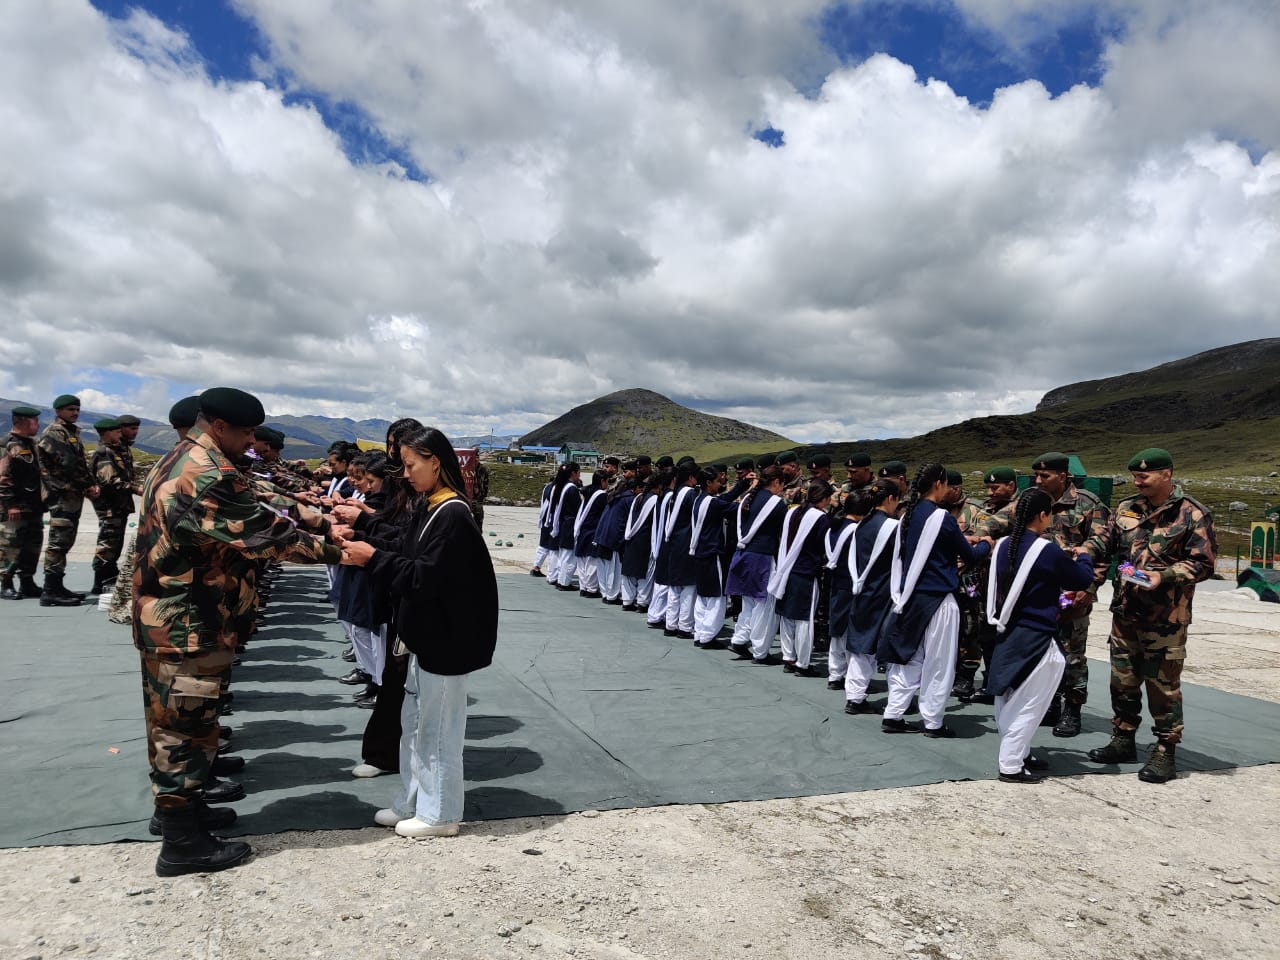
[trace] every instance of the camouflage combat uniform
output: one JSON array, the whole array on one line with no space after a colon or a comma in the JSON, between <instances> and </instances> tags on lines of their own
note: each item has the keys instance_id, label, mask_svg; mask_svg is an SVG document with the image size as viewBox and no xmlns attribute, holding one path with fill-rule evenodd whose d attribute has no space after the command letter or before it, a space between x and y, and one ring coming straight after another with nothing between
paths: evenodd
<instances>
[{"instance_id":1,"label":"camouflage combat uniform","mask_svg":"<svg viewBox=\"0 0 1280 960\"><path fill-rule=\"evenodd\" d=\"M800 473L792 480L784 484L781 495L785 503L790 507L801 505L805 502L809 480L804 474Z\"/></svg>"},{"instance_id":2,"label":"camouflage combat uniform","mask_svg":"<svg viewBox=\"0 0 1280 960\"><path fill-rule=\"evenodd\" d=\"M40 464L49 512L49 532L43 563L45 573L65 574L66 556L74 543L83 506L85 491L94 485L86 454L82 444L78 425L56 418L43 431L37 443Z\"/></svg>"},{"instance_id":3,"label":"camouflage combat uniform","mask_svg":"<svg viewBox=\"0 0 1280 960\"><path fill-rule=\"evenodd\" d=\"M1066 665L1059 689L1067 703L1082 705L1087 702L1088 684L1087 640L1090 616L1098 587L1105 581L1109 563L1105 558L1095 563L1095 583L1090 589L1088 602L1060 611L1057 637L1064 650ZM1045 533L1061 548L1069 553L1075 548L1103 535L1111 512L1092 492L1068 482L1065 490L1052 507L1050 529ZM988 521L987 528L993 536L1006 536L1012 525L1012 515L1008 507Z\"/></svg>"},{"instance_id":4,"label":"camouflage combat uniform","mask_svg":"<svg viewBox=\"0 0 1280 960\"><path fill-rule=\"evenodd\" d=\"M127 520L134 511L133 492L132 459L122 442L113 446L102 443L96 449L91 462L90 470L100 489L99 497L92 503L100 524L93 563L94 571L105 571L108 577L114 576L123 547Z\"/></svg>"},{"instance_id":5,"label":"camouflage combat uniform","mask_svg":"<svg viewBox=\"0 0 1280 960\"><path fill-rule=\"evenodd\" d=\"M984 562L961 571L957 602L962 616L957 651L957 676L972 682L984 660L984 638L990 629L986 620L985 603L988 563ZM964 536L981 536L990 517L983 505L970 497L949 510Z\"/></svg>"},{"instance_id":6,"label":"camouflage combat uniform","mask_svg":"<svg viewBox=\"0 0 1280 960\"><path fill-rule=\"evenodd\" d=\"M1175 484L1167 502L1156 508L1141 494L1121 502L1102 530L1085 544L1098 561L1114 556L1132 562L1139 570L1161 573L1161 584L1151 591L1116 580L1111 609L1113 616L1110 638L1111 688L1114 728L1130 732L1140 727L1144 684L1156 738L1166 744L1180 743L1184 725L1180 681L1196 583L1212 577L1218 549L1211 512Z\"/></svg>"},{"instance_id":7,"label":"camouflage combat uniform","mask_svg":"<svg viewBox=\"0 0 1280 960\"><path fill-rule=\"evenodd\" d=\"M10 432L0 455L0 571L6 581L15 576L29 577L35 574L43 538L43 509L40 468L35 439ZM7 519L8 511L16 508L22 512L21 518L13 522Z\"/></svg>"},{"instance_id":8,"label":"camouflage combat uniform","mask_svg":"<svg viewBox=\"0 0 1280 960\"><path fill-rule=\"evenodd\" d=\"M158 809L178 809L199 797L217 748L219 695L230 670L235 646L248 634L254 620L255 572L259 559L338 563L342 552L260 505L237 469L200 428L195 429L151 470L144 489L133 575L132 638L141 655L145 721L153 789Z\"/></svg>"},{"instance_id":9,"label":"camouflage combat uniform","mask_svg":"<svg viewBox=\"0 0 1280 960\"><path fill-rule=\"evenodd\" d=\"M845 516L844 505L847 499L866 489L871 483L856 485L850 481L846 481L838 487L832 498L832 502L828 512L832 518L841 518Z\"/></svg>"}]
</instances>

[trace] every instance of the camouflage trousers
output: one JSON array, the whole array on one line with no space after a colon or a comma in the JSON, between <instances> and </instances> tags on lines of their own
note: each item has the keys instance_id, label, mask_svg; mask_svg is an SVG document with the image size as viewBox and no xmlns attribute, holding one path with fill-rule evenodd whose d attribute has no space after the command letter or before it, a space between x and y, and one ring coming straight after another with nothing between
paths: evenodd
<instances>
[{"instance_id":1,"label":"camouflage trousers","mask_svg":"<svg viewBox=\"0 0 1280 960\"><path fill-rule=\"evenodd\" d=\"M83 497L78 495L66 495L49 505L49 531L43 563L45 573L64 574L66 565L66 556L75 541L83 505Z\"/></svg>"},{"instance_id":2,"label":"camouflage trousers","mask_svg":"<svg viewBox=\"0 0 1280 960\"><path fill-rule=\"evenodd\" d=\"M1089 622L1089 617L1083 617L1075 620L1058 622L1057 638L1063 649L1066 660L1066 665L1058 690L1067 703L1084 705L1087 701L1088 689L1088 662L1086 653Z\"/></svg>"},{"instance_id":3,"label":"camouflage trousers","mask_svg":"<svg viewBox=\"0 0 1280 960\"><path fill-rule=\"evenodd\" d=\"M984 634L988 631L982 599L957 594L957 599L961 615L961 623L957 651L957 674L972 680L984 661Z\"/></svg>"},{"instance_id":4,"label":"camouflage trousers","mask_svg":"<svg viewBox=\"0 0 1280 960\"><path fill-rule=\"evenodd\" d=\"M33 575L36 571L43 539L43 523L42 514L33 512L24 515L17 521L0 521L0 573L7 579L16 575Z\"/></svg>"},{"instance_id":5,"label":"camouflage trousers","mask_svg":"<svg viewBox=\"0 0 1280 960\"><path fill-rule=\"evenodd\" d=\"M128 515L103 515L99 514L99 527L93 563L93 568L97 570L111 564L117 564L123 548Z\"/></svg>"},{"instance_id":6,"label":"camouflage trousers","mask_svg":"<svg viewBox=\"0 0 1280 960\"><path fill-rule=\"evenodd\" d=\"M146 736L155 806L161 809L180 809L200 796L204 785L209 779L218 744L220 695L230 676L233 652L227 648L192 655L140 652Z\"/></svg>"},{"instance_id":7,"label":"camouflage trousers","mask_svg":"<svg viewBox=\"0 0 1280 960\"><path fill-rule=\"evenodd\" d=\"M1113 616L1110 638L1111 690L1114 727L1120 730L1136 730L1141 726L1144 686L1146 691L1155 737L1171 745L1180 742L1184 726L1180 680L1186 653L1187 627L1170 625L1155 629L1137 622Z\"/></svg>"}]
</instances>

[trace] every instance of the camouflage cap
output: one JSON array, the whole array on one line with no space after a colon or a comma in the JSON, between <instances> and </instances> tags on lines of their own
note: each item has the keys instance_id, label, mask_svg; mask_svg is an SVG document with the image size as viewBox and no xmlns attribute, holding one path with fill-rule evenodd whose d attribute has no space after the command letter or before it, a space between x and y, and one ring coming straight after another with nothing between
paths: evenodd
<instances>
[{"instance_id":1,"label":"camouflage cap","mask_svg":"<svg viewBox=\"0 0 1280 960\"><path fill-rule=\"evenodd\" d=\"M1048 452L1040 456L1032 465L1032 470L1047 471L1068 471L1070 466L1069 456L1059 452Z\"/></svg>"},{"instance_id":2,"label":"camouflage cap","mask_svg":"<svg viewBox=\"0 0 1280 960\"><path fill-rule=\"evenodd\" d=\"M168 415L169 424L176 429L188 428L193 427L200 409L200 398L196 396L190 396L177 401L171 408Z\"/></svg>"},{"instance_id":3,"label":"camouflage cap","mask_svg":"<svg viewBox=\"0 0 1280 960\"><path fill-rule=\"evenodd\" d=\"M15 406L11 411L11 417L38 417L40 414L40 410L30 406Z\"/></svg>"},{"instance_id":4,"label":"camouflage cap","mask_svg":"<svg viewBox=\"0 0 1280 960\"><path fill-rule=\"evenodd\" d=\"M1134 455L1128 464L1128 470L1132 472L1169 469L1173 469L1173 460L1171 455L1167 450L1160 448L1147 448Z\"/></svg>"},{"instance_id":5,"label":"camouflage cap","mask_svg":"<svg viewBox=\"0 0 1280 960\"><path fill-rule=\"evenodd\" d=\"M822 468L830 468L832 461L830 455L826 454L817 454L810 459L809 464L809 469Z\"/></svg>"},{"instance_id":6,"label":"camouflage cap","mask_svg":"<svg viewBox=\"0 0 1280 960\"><path fill-rule=\"evenodd\" d=\"M755 468L755 463L753 459L748 457L738 460L734 465L736 470L743 471L749 471Z\"/></svg>"},{"instance_id":7,"label":"camouflage cap","mask_svg":"<svg viewBox=\"0 0 1280 960\"><path fill-rule=\"evenodd\" d=\"M907 474L907 466L904 461L896 460L892 460L884 463L877 474L882 478L893 477L905 477Z\"/></svg>"},{"instance_id":8,"label":"camouflage cap","mask_svg":"<svg viewBox=\"0 0 1280 960\"><path fill-rule=\"evenodd\" d=\"M81 401L77 396L69 394L64 394L58 396L53 402L52 406L55 410L70 406L81 406Z\"/></svg>"},{"instance_id":9,"label":"camouflage cap","mask_svg":"<svg viewBox=\"0 0 1280 960\"><path fill-rule=\"evenodd\" d=\"M788 450L777 454L775 461L779 465L797 462L799 457L794 450Z\"/></svg>"},{"instance_id":10,"label":"camouflage cap","mask_svg":"<svg viewBox=\"0 0 1280 960\"><path fill-rule=\"evenodd\" d=\"M850 455L846 460L844 465L848 468L869 468L872 462L870 456L864 453L858 453Z\"/></svg>"},{"instance_id":11,"label":"camouflage cap","mask_svg":"<svg viewBox=\"0 0 1280 960\"><path fill-rule=\"evenodd\" d=\"M141 426L141 420L137 417L133 415L122 415L116 418L122 427L137 426Z\"/></svg>"},{"instance_id":12,"label":"camouflage cap","mask_svg":"<svg viewBox=\"0 0 1280 960\"><path fill-rule=\"evenodd\" d=\"M121 424L119 420L115 418L102 418L94 422L93 426L95 430L100 433L107 431L116 430L121 428Z\"/></svg>"},{"instance_id":13,"label":"camouflage cap","mask_svg":"<svg viewBox=\"0 0 1280 960\"><path fill-rule=\"evenodd\" d=\"M1017 478L1016 472L1013 468L1005 466L999 466L991 468L985 472L983 482L987 484L1002 483L1011 483L1016 482Z\"/></svg>"}]
</instances>

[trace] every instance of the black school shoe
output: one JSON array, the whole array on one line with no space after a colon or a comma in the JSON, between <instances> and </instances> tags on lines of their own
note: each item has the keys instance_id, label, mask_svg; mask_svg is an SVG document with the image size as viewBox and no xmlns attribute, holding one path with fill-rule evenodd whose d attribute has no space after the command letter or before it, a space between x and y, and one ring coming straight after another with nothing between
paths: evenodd
<instances>
[{"instance_id":1,"label":"black school shoe","mask_svg":"<svg viewBox=\"0 0 1280 960\"><path fill-rule=\"evenodd\" d=\"M922 732L925 737L937 739L948 739L955 738L956 734L953 729L944 724L937 728L924 728Z\"/></svg>"},{"instance_id":2,"label":"black school shoe","mask_svg":"<svg viewBox=\"0 0 1280 960\"><path fill-rule=\"evenodd\" d=\"M1028 771L1025 767L1016 774L1007 774L1003 772L999 772L998 780L1005 783L1026 784L1035 784L1042 783L1044 778Z\"/></svg>"},{"instance_id":3,"label":"black school shoe","mask_svg":"<svg viewBox=\"0 0 1280 960\"><path fill-rule=\"evenodd\" d=\"M782 659L778 656L774 654L769 654L761 658L753 658L754 664L764 666L775 666L783 663Z\"/></svg>"},{"instance_id":4,"label":"black school shoe","mask_svg":"<svg viewBox=\"0 0 1280 960\"><path fill-rule=\"evenodd\" d=\"M623 604L621 609L625 612L634 612L639 608L634 604Z\"/></svg>"},{"instance_id":5,"label":"black school shoe","mask_svg":"<svg viewBox=\"0 0 1280 960\"><path fill-rule=\"evenodd\" d=\"M847 714L852 715L869 714L878 715L883 713L883 708L878 706L871 705L865 699L861 701L856 701L846 700L844 711Z\"/></svg>"},{"instance_id":6,"label":"black school shoe","mask_svg":"<svg viewBox=\"0 0 1280 960\"><path fill-rule=\"evenodd\" d=\"M1025 770L1040 771L1049 770L1049 763L1033 754L1029 754L1024 760L1023 766Z\"/></svg>"},{"instance_id":7,"label":"black school shoe","mask_svg":"<svg viewBox=\"0 0 1280 960\"><path fill-rule=\"evenodd\" d=\"M792 671L796 676L812 678L822 677L826 676L826 670L820 670L812 665L802 667L797 667Z\"/></svg>"},{"instance_id":8,"label":"black school shoe","mask_svg":"<svg viewBox=\"0 0 1280 960\"><path fill-rule=\"evenodd\" d=\"M913 734L921 732L921 728L917 725L900 718L882 718L881 729L883 733L898 734Z\"/></svg>"}]
</instances>

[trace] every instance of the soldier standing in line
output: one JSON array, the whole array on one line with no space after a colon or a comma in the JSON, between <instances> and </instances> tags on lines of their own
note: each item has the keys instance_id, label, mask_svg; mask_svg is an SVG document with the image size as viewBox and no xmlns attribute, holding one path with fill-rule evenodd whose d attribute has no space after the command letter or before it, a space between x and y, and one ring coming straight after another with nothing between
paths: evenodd
<instances>
[{"instance_id":1,"label":"soldier standing in line","mask_svg":"<svg viewBox=\"0 0 1280 960\"><path fill-rule=\"evenodd\" d=\"M115 418L119 421L121 428L120 437L121 441L119 450L121 458L127 470L130 479L132 494L141 495L142 484L138 477L131 448L135 445L141 423L140 419L135 416L127 414Z\"/></svg>"},{"instance_id":2,"label":"soldier standing in line","mask_svg":"<svg viewBox=\"0 0 1280 960\"><path fill-rule=\"evenodd\" d=\"M902 499L906 496L908 485L907 475L908 471L906 463L900 460L890 460L883 463L878 472L878 478L890 480L898 486Z\"/></svg>"},{"instance_id":3,"label":"soldier standing in line","mask_svg":"<svg viewBox=\"0 0 1280 960\"><path fill-rule=\"evenodd\" d=\"M0 599L22 599L39 597L42 593L33 580L43 540L43 507L40 467L34 438L38 430L39 409L18 405L11 410L12 427L0 456ZM74 605L77 601L71 600L57 605ZM20 583L15 589L15 576Z\"/></svg>"},{"instance_id":4,"label":"soldier standing in line","mask_svg":"<svg viewBox=\"0 0 1280 960\"><path fill-rule=\"evenodd\" d=\"M798 456L795 451L788 450L777 455L775 462L781 469L783 476L783 487L781 495L788 508L806 503L808 482L799 465Z\"/></svg>"},{"instance_id":5,"label":"soldier standing in line","mask_svg":"<svg viewBox=\"0 0 1280 960\"><path fill-rule=\"evenodd\" d=\"M265 412L256 397L234 388L213 388L200 395L200 416L185 438L151 470L144 489L133 584L133 640L141 656L145 720L156 821L164 840L155 866L159 876L227 869L243 861L250 852L248 844L218 840L207 831L234 823L234 811L210 808L207 803L237 800L244 790L232 781L218 781L216 796L209 789L218 741L219 697L230 671L235 647L247 636L254 620L255 568L260 559L285 559L310 563L339 563L341 549L305 532L259 503L235 465L253 440L254 428L262 423Z\"/></svg>"},{"instance_id":6,"label":"soldier standing in line","mask_svg":"<svg viewBox=\"0 0 1280 960\"><path fill-rule=\"evenodd\" d=\"M112 588L119 571L118 562L123 549L125 532L128 516L134 511L132 475L123 457L127 453L121 438L121 427L118 419L106 418L95 422L94 427L100 440L91 461L90 470L100 489L99 496L92 503L99 522L99 527L93 563L94 579L90 594L97 595Z\"/></svg>"},{"instance_id":7,"label":"soldier standing in line","mask_svg":"<svg viewBox=\"0 0 1280 960\"><path fill-rule=\"evenodd\" d=\"M85 595L68 591L63 585L67 553L74 544L85 497L96 499L100 491L92 478L76 421L80 414L80 401L76 396L67 394L58 396L54 402L55 418L40 436L38 443L39 458L49 511L49 534L44 556L45 578L40 601L43 606L66 605L68 600L82 601Z\"/></svg>"},{"instance_id":8,"label":"soldier standing in line","mask_svg":"<svg viewBox=\"0 0 1280 960\"><path fill-rule=\"evenodd\" d=\"M852 454L845 462L846 472L846 480L839 488L834 498L830 513L833 518L845 517L844 502L846 498L859 492L872 483L874 476L871 466L871 458L866 454Z\"/></svg>"},{"instance_id":9,"label":"soldier standing in line","mask_svg":"<svg viewBox=\"0 0 1280 960\"><path fill-rule=\"evenodd\" d=\"M1113 556L1122 561L1111 606L1113 616L1109 645L1110 649L1113 732L1108 745L1089 751L1089 759L1101 763L1136 762L1136 737L1142 714L1142 694L1145 685L1156 741L1148 761L1138 772L1140 781L1163 784L1176 776L1175 750L1185 730L1180 682L1196 584L1213 576L1218 549L1211 511L1187 494L1173 478L1173 459L1167 450L1150 447L1137 453L1128 464L1138 494L1120 502L1102 532L1077 549L1100 563Z\"/></svg>"},{"instance_id":10,"label":"soldier standing in line","mask_svg":"<svg viewBox=\"0 0 1280 960\"><path fill-rule=\"evenodd\" d=\"M1086 651L1090 613L1096 598L1097 588L1105 581L1109 563L1104 560L1095 564L1095 579L1091 589L1068 594L1070 605L1060 609L1057 638L1064 650L1066 665L1055 700L1046 716L1057 716L1052 733L1057 737L1075 737L1081 732L1081 708L1088 699L1088 664ZM1070 553L1093 538L1103 536L1111 512L1093 493L1075 485L1069 474L1070 464L1068 455L1056 452L1042 454L1032 465L1036 485L1054 499L1048 534L1059 547Z\"/></svg>"},{"instance_id":11,"label":"soldier standing in line","mask_svg":"<svg viewBox=\"0 0 1280 960\"><path fill-rule=\"evenodd\" d=\"M988 628L985 610L985 596L989 561L985 561L960 570L959 589L956 595L961 617L957 654L956 677L951 694L963 702L971 702L975 693L974 680L983 661L983 637ZM962 476L957 470L947 470L947 479L949 495L944 505L966 537L981 537L988 516L981 504L965 496Z\"/></svg>"}]
</instances>

